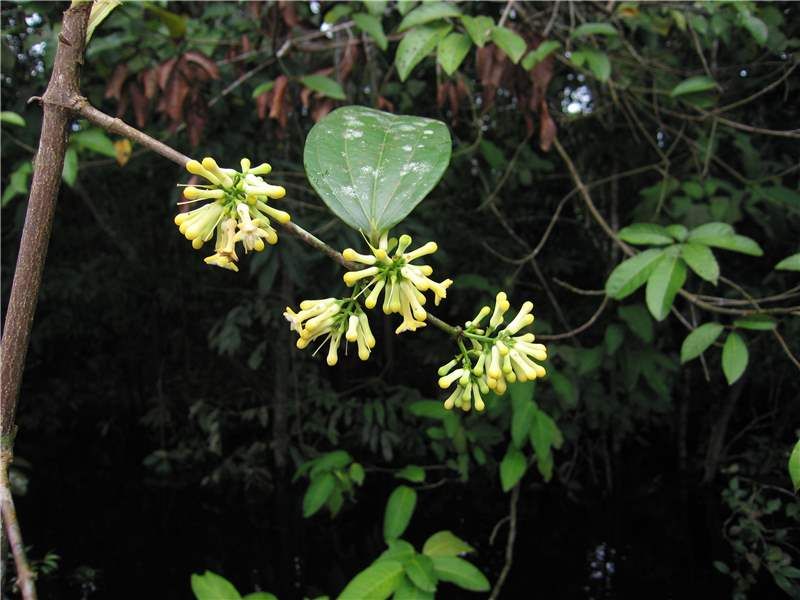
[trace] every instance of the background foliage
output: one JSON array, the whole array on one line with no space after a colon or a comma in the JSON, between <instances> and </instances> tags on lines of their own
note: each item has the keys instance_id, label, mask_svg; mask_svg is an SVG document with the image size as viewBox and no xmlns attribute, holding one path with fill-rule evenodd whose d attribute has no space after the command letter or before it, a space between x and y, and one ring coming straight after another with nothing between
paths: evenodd
<instances>
[{"instance_id":1,"label":"background foliage","mask_svg":"<svg viewBox=\"0 0 800 600\"><path fill-rule=\"evenodd\" d=\"M550 336L549 378L492 401L482 416L443 411L434 371L451 353L451 342L431 329L396 339L388 324L375 328L379 343L368 364L345 359L334 369L295 348L280 312L298 298L332 296L340 278L337 267L284 234L278 246L252 257L239 275L207 268L173 230L179 168L84 123L75 122L23 388L13 476L21 520L44 598L190 596L189 575L209 570L227 577L240 591L267 590L282 598L338 594L362 571L402 536L413 546L421 571L391 557L379 568L405 572L419 590L434 584L438 597L464 597L438 569L432 578L425 544L436 531L453 531L480 572L470 580L475 590L496 582L507 561L508 516L517 537L504 595L601 598L696 593L758 597L798 593L796 534L799 512L785 468L800 419L798 369L797 271L773 268L799 249L798 136L797 67L798 9L790 3L298 3L125 2L96 29L87 53L82 89L91 102L190 153L234 165L242 155L271 162L294 220L337 248L359 245L359 235L339 222L313 193L303 169L303 143L313 124L338 105L355 104L438 119L450 125L454 153L443 180L402 225L416 238L439 242L435 268L456 280L437 316L462 323L502 287L516 303L535 300L537 335ZM6 306L41 111L25 101L43 90L52 60L62 5L8 2L2 7L2 96L3 114L2 308ZM632 271L618 288L609 277L627 257L600 226L575 181L576 174L618 237L662 262ZM191 587L221 584L197 575Z\"/></svg>"}]
</instances>

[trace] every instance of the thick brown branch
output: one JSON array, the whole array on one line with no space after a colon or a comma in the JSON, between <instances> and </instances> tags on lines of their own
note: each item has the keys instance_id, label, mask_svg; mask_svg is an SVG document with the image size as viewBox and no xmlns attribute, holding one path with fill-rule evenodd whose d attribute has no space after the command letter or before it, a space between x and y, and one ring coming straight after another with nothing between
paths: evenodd
<instances>
[{"instance_id":1,"label":"thick brown branch","mask_svg":"<svg viewBox=\"0 0 800 600\"><path fill-rule=\"evenodd\" d=\"M65 12L52 74L43 98L44 114L30 194L0 347L2 362L0 369L0 412L3 460L0 487L3 519L11 544L17 570L18 584L24 600L35 600L36 592L32 573L25 558L23 543L6 477L6 471L11 457L17 402L44 265L56 206L67 143L67 126L72 113L65 103L79 94L79 70L82 63L87 24L92 3L84 3L70 8Z\"/></svg>"}]
</instances>

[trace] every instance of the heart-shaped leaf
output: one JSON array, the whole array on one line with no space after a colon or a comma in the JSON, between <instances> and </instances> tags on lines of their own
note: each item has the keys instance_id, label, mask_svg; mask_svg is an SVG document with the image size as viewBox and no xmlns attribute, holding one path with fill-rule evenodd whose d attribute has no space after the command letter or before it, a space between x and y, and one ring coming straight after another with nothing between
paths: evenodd
<instances>
[{"instance_id":1,"label":"heart-shaped leaf","mask_svg":"<svg viewBox=\"0 0 800 600\"><path fill-rule=\"evenodd\" d=\"M446 125L440 121L419 117L399 116L364 107L351 106L336 110L314 126L307 137L304 154L305 169L310 182L329 208L348 225L374 238L381 232L389 229L406 217L437 183L448 165L451 153L451 138Z\"/></svg>"}]
</instances>

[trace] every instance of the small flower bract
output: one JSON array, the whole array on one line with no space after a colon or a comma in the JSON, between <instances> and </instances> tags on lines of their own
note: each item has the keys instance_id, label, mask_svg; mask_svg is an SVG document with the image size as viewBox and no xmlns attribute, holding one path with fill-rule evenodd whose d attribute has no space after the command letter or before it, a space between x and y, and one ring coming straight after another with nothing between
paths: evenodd
<instances>
[{"instance_id":1,"label":"small flower bract","mask_svg":"<svg viewBox=\"0 0 800 600\"><path fill-rule=\"evenodd\" d=\"M219 167L213 158L207 157L201 161L191 160L186 165L187 172L204 178L208 183L187 186L183 193L186 200L178 204L189 204L207 201L203 205L188 212L179 213L174 220L180 231L198 250L215 236L214 254L204 259L206 263L238 272L236 244L241 243L245 252L265 250L265 242L272 245L277 243L277 233L270 223L270 217L279 223L290 222L290 215L269 205L267 201L284 197L286 192L283 187L269 184L260 176L269 174L271 166L265 162L251 169L251 161L245 157L241 161L241 171Z\"/></svg>"}]
</instances>

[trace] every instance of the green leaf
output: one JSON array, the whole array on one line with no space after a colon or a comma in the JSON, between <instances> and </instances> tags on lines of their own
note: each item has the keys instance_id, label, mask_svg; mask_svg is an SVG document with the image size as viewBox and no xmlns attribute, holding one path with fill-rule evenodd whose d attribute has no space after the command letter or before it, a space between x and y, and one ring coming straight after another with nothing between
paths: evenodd
<instances>
[{"instance_id":1,"label":"green leaf","mask_svg":"<svg viewBox=\"0 0 800 600\"><path fill-rule=\"evenodd\" d=\"M267 592L254 592L244 596L241 600L279 600L274 594Z\"/></svg>"},{"instance_id":2,"label":"green leaf","mask_svg":"<svg viewBox=\"0 0 800 600\"><path fill-rule=\"evenodd\" d=\"M386 506L383 530L385 540L395 539L400 537L406 529L412 517L417 501L417 495L416 491L409 487L402 485L396 488L391 494Z\"/></svg>"},{"instance_id":3,"label":"green leaf","mask_svg":"<svg viewBox=\"0 0 800 600\"><path fill-rule=\"evenodd\" d=\"M503 491L508 492L516 485L524 474L527 468L527 463L525 457L520 450L513 445L510 445L500 465L500 477Z\"/></svg>"},{"instance_id":4,"label":"green leaf","mask_svg":"<svg viewBox=\"0 0 800 600\"><path fill-rule=\"evenodd\" d=\"M150 2L143 2L145 8L158 17L167 28L171 37L176 38L181 38L185 35L187 28L187 17L156 6Z\"/></svg>"},{"instance_id":5,"label":"green leaf","mask_svg":"<svg viewBox=\"0 0 800 600\"><path fill-rule=\"evenodd\" d=\"M531 69L544 60L553 52L561 47L561 42L550 40L541 43L536 49L529 52L522 61L522 66L526 71Z\"/></svg>"},{"instance_id":6,"label":"green leaf","mask_svg":"<svg viewBox=\"0 0 800 600\"><path fill-rule=\"evenodd\" d=\"M513 31L503 26L495 26L491 32L491 40L506 53L513 63L518 63L527 49L527 45L524 39Z\"/></svg>"},{"instance_id":7,"label":"green leaf","mask_svg":"<svg viewBox=\"0 0 800 600\"><path fill-rule=\"evenodd\" d=\"M388 549L381 554L377 560L390 560L399 562L404 564L416 554L414 547L407 541L400 539L393 539L388 541Z\"/></svg>"},{"instance_id":8,"label":"green leaf","mask_svg":"<svg viewBox=\"0 0 800 600\"><path fill-rule=\"evenodd\" d=\"M359 463L354 462L350 465L348 473L351 480L355 483L360 486L364 483L365 473L363 466Z\"/></svg>"},{"instance_id":9,"label":"green leaf","mask_svg":"<svg viewBox=\"0 0 800 600\"><path fill-rule=\"evenodd\" d=\"M522 449L526 441L536 413L536 408L532 401L528 398L516 402L512 394L512 415L511 428L512 442L517 448ZM517 385L516 383L509 386L512 388ZM526 382L531 384L534 382Z\"/></svg>"},{"instance_id":10,"label":"green leaf","mask_svg":"<svg viewBox=\"0 0 800 600\"><path fill-rule=\"evenodd\" d=\"M680 354L680 360L682 364L694 359L698 357L716 341L723 330L722 324L710 322L699 326L688 334L682 344Z\"/></svg>"},{"instance_id":11,"label":"green leaf","mask_svg":"<svg viewBox=\"0 0 800 600\"><path fill-rule=\"evenodd\" d=\"M353 461L352 457L347 451L341 450L337 450L325 454L315 459L310 472L311 479L322 473L336 469L340 469L345 467Z\"/></svg>"},{"instance_id":12,"label":"green leaf","mask_svg":"<svg viewBox=\"0 0 800 600\"><path fill-rule=\"evenodd\" d=\"M619 316L627 325L635 335L648 344L652 342L654 338L653 322L647 310L640 304L619 307L617 312Z\"/></svg>"},{"instance_id":13,"label":"green leaf","mask_svg":"<svg viewBox=\"0 0 800 600\"><path fill-rule=\"evenodd\" d=\"M88 44L95 30L115 8L121 4L123 0L95 0L92 5L91 11L87 25L86 40L86 44Z\"/></svg>"},{"instance_id":14,"label":"green leaf","mask_svg":"<svg viewBox=\"0 0 800 600\"><path fill-rule=\"evenodd\" d=\"M274 87L275 81L268 81L263 83L262 83L255 88L250 96L254 99L263 94L270 91Z\"/></svg>"},{"instance_id":15,"label":"green leaf","mask_svg":"<svg viewBox=\"0 0 800 600\"><path fill-rule=\"evenodd\" d=\"M722 351L722 364L723 372L729 385L733 384L741 377L745 370L748 362L749 356L746 344L740 335L735 332L728 333L728 335Z\"/></svg>"},{"instance_id":16,"label":"green leaf","mask_svg":"<svg viewBox=\"0 0 800 600\"><path fill-rule=\"evenodd\" d=\"M664 255L648 279L646 290L646 303L650 312L656 320L663 321L669 313L677 293L682 288L687 276L686 264L680 257L678 252L665 251Z\"/></svg>"},{"instance_id":17,"label":"green leaf","mask_svg":"<svg viewBox=\"0 0 800 600\"><path fill-rule=\"evenodd\" d=\"M600 81L604 82L609 79L611 72L611 64L607 55L603 52L595 50L584 50L583 52L586 58L590 70Z\"/></svg>"},{"instance_id":18,"label":"green leaf","mask_svg":"<svg viewBox=\"0 0 800 600\"><path fill-rule=\"evenodd\" d=\"M26 122L24 118L20 115L14 112L8 111L0 111L0 122L18 126L22 127L26 127Z\"/></svg>"},{"instance_id":19,"label":"green leaf","mask_svg":"<svg viewBox=\"0 0 800 600\"><path fill-rule=\"evenodd\" d=\"M736 235L732 227L728 224L717 222L710 222L691 230L687 239L690 242L694 242L708 246L716 247L755 256L763 256L763 251L757 243L753 240L744 236Z\"/></svg>"},{"instance_id":20,"label":"green leaf","mask_svg":"<svg viewBox=\"0 0 800 600\"><path fill-rule=\"evenodd\" d=\"M77 177L79 165L78 156L74 147L71 147L66 150L62 174L62 178L70 187L74 186Z\"/></svg>"},{"instance_id":21,"label":"green leaf","mask_svg":"<svg viewBox=\"0 0 800 600\"><path fill-rule=\"evenodd\" d=\"M327 501L334 489L335 485L335 478L331 473L327 472L312 480L303 498L303 515L306 519L316 513Z\"/></svg>"},{"instance_id":22,"label":"green leaf","mask_svg":"<svg viewBox=\"0 0 800 600\"><path fill-rule=\"evenodd\" d=\"M433 562L429 556L422 554L415 554L405 565L405 572L408 578L420 589L427 592L435 592L437 585L437 578L434 571Z\"/></svg>"},{"instance_id":23,"label":"green leaf","mask_svg":"<svg viewBox=\"0 0 800 600\"><path fill-rule=\"evenodd\" d=\"M417 3L416 0L397 0L397 9L401 16L406 15L413 7Z\"/></svg>"},{"instance_id":24,"label":"green leaf","mask_svg":"<svg viewBox=\"0 0 800 600\"><path fill-rule=\"evenodd\" d=\"M8 184L3 191L0 201L0 205L4 207L17 195L21 194L27 196L29 186L28 181L33 171L33 167L31 161L25 161L18 166L14 172L10 175Z\"/></svg>"},{"instance_id":25,"label":"green leaf","mask_svg":"<svg viewBox=\"0 0 800 600\"><path fill-rule=\"evenodd\" d=\"M426 477L425 471L422 467L415 465L408 465L396 473L394 474L395 478L405 479L414 483L421 483L425 481Z\"/></svg>"},{"instance_id":26,"label":"green leaf","mask_svg":"<svg viewBox=\"0 0 800 600\"><path fill-rule=\"evenodd\" d=\"M636 245L661 245L672 244L674 240L666 228L655 224L647 223L636 223L620 230L618 234L621 239L629 243Z\"/></svg>"},{"instance_id":27,"label":"green leaf","mask_svg":"<svg viewBox=\"0 0 800 600\"><path fill-rule=\"evenodd\" d=\"M542 455L538 453L536 457L537 463L537 468L545 481L548 482L552 479L553 468L554 464L552 452Z\"/></svg>"},{"instance_id":28,"label":"green leaf","mask_svg":"<svg viewBox=\"0 0 800 600\"><path fill-rule=\"evenodd\" d=\"M397 31L401 32L416 26L422 25L445 18L452 17L460 17L462 13L455 4L444 2L428 2L416 8L405 16L398 27Z\"/></svg>"},{"instance_id":29,"label":"green leaf","mask_svg":"<svg viewBox=\"0 0 800 600\"><path fill-rule=\"evenodd\" d=\"M470 49L472 44L470 39L467 35L459 33L452 33L439 42L437 52L437 61L448 75L452 75L458 68L466 56Z\"/></svg>"},{"instance_id":30,"label":"green leaf","mask_svg":"<svg viewBox=\"0 0 800 600\"><path fill-rule=\"evenodd\" d=\"M703 279L715 285L717 284L720 271L718 263L715 258L713 252L705 245L693 242L689 242L681 245L681 256L692 270Z\"/></svg>"},{"instance_id":31,"label":"green leaf","mask_svg":"<svg viewBox=\"0 0 800 600\"><path fill-rule=\"evenodd\" d=\"M472 564L460 558L451 556L436 556L432 558L435 571L440 580L452 583L464 589L472 591L482 592L489 591L490 587L490 583L482 573Z\"/></svg>"},{"instance_id":32,"label":"green leaf","mask_svg":"<svg viewBox=\"0 0 800 600\"><path fill-rule=\"evenodd\" d=\"M461 20L465 29L472 40L478 47L483 47L490 38L494 27L494 23L493 19L487 16L480 16L474 17L462 15Z\"/></svg>"},{"instance_id":33,"label":"green leaf","mask_svg":"<svg viewBox=\"0 0 800 600\"><path fill-rule=\"evenodd\" d=\"M677 97L712 90L716 88L716 82L712 79L706 76L696 76L687 79L678 84L670 93L670 97Z\"/></svg>"},{"instance_id":34,"label":"green leaf","mask_svg":"<svg viewBox=\"0 0 800 600\"><path fill-rule=\"evenodd\" d=\"M687 239L688 235L688 231L686 227L682 225L678 224L674 224L666 227L666 229L671 236L678 242L683 242Z\"/></svg>"},{"instance_id":35,"label":"green leaf","mask_svg":"<svg viewBox=\"0 0 800 600\"><path fill-rule=\"evenodd\" d=\"M436 533L430 536L423 545L423 554L431 557L440 556L456 556L460 554L473 552L474 548L453 534L452 532L445 530Z\"/></svg>"},{"instance_id":36,"label":"green leaf","mask_svg":"<svg viewBox=\"0 0 800 600\"><path fill-rule=\"evenodd\" d=\"M553 389L560 400L563 407L571 410L577 406L578 398L578 392L572 381L562 373L549 369L548 374Z\"/></svg>"},{"instance_id":37,"label":"green leaf","mask_svg":"<svg viewBox=\"0 0 800 600\"><path fill-rule=\"evenodd\" d=\"M663 255L663 249L649 249L622 262L609 275L605 288L607 295L618 300L629 296L645 283Z\"/></svg>"},{"instance_id":38,"label":"green leaf","mask_svg":"<svg viewBox=\"0 0 800 600\"><path fill-rule=\"evenodd\" d=\"M617 31L611 24L603 22L592 22L590 23L584 23L572 31L571 37L576 38L591 35L616 36L619 35Z\"/></svg>"},{"instance_id":39,"label":"green leaf","mask_svg":"<svg viewBox=\"0 0 800 600\"><path fill-rule=\"evenodd\" d=\"M410 579L404 577L394 594L393 600L434 600L434 593L430 592L426 592L420 589L413 584Z\"/></svg>"},{"instance_id":40,"label":"green leaf","mask_svg":"<svg viewBox=\"0 0 800 600\"><path fill-rule=\"evenodd\" d=\"M774 268L777 270L800 271L800 253L797 253L786 258L780 261Z\"/></svg>"},{"instance_id":41,"label":"green leaf","mask_svg":"<svg viewBox=\"0 0 800 600\"><path fill-rule=\"evenodd\" d=\"M449 162L451 150L451 139L446 125L439 121L418 117L398 116L364 107L352 106L335 110L313 127L307 138L304 154L306 173L313 187L332 211L348 225L373 237L402 221L439 181Z\"/></svg>"},{"instance_id":42,"label":"green leaf","mask_svg":"<svg viewBox=\"0 0 800 600\"><path fill-rule=\"evenodd\" d=\"M448 416L451 412L445 409L441 401L425 400L421 400L408 405L408 409L414 416L431 418L434 419L442 419Z\"/></svg>"},{"instance_id":43,"label":"green leaf","mask_svg":"<svg viewBox=\"0 0 800 600\"><path fill-rule=\"evenodd\" d=\"M747 29L759 45L763 46L766 44L768 37L768 27L762 20L749 13L742 15L742 23L745 29Z\"/></svg>"},{"instance_id":44,"label":"green leaf","mask_svg":"<svg viewBox=\"0 0 800 600\"><path fill-rule=\"evenodd\" d=\"M308 75L300 78L301 83L308 88L330 98L338 100L344 100L346 96L342 86L334 80L328 77L320 75Z\"/></svg>"},{"instance_id":45,"label":"green leaf","mask_svg":"<svg viewBox=\"0 0 800 600\"><path fill-rule=\"evenodd\" d=\"M402 82L406 80L414 68L429 54L434 50L440 40L448 34L453 26L447 25L433 25L420 26L408 32L399 43L395 56L395 66Z\"/></svg>"},{"instance_id":46,"label":"green leaf","mask_svg":"<svg viewBox=\"0 0 800 600\"><path fill-rule=\"evenodd\" d=\"M364 4L368 11L373 15L379 17L383 15L386 9L387 3L388 5L388 0L364 0Z\"/></svg>"},{"instance_id":47,"label":"green leaf","mask_svg":"<svg viewBox=\"0 0 800 600\"><path fill-rule=\"evenodd\" d=\"M761 314L755 314L737 319L733 323L735 327L750 330L754 330L767 331L775 329L777 325L775 319L767 315Z\"/></svg>"},{"instance_id":48,"label":"green leaf","mask_svg":"<svg viewBox=\"0 0 800 600\"><path fill-rule=\"evenodd\" d=\"M789 459L788 468L794 491L796 494L800 488L800 439L795 445Z\"/></svg>"},{"instance_id":49,"label":"green leaf","mask_svg":"<svg viewBox=\"0 0 800 600\"><path fill-rule=\"evenodd\" d=\"M536 412L534 424L530 432L531 443L537 455L542 457L550 453L551 447L560 448L563 444L563 437L555 421L547 414L540 410Z\"/></svg>"},{"instance_id":50,"label":"green leaf","mask_svg":"<svg viewBox=\"0 0 800 600\"><path fill-rule=\"evenodd\" d=\"M367 33L376 43L379 48L384 51L388 49L388 40L384 32L382 22L376 17L372 15L364 13L359 13L352 16L353 20L359 28Z\"/></svg>"},{"instance_id":51,"label":"green leaf","mask_svg":"<svg viewBox=\"0 0 800 600\"><path fill-rule=\"evenodd\" d=\"M332 25L339 21L343 17L350 14L352 11L352 6L348 3L341 2L334 5L325 15L323 21L328 24Z\"/></svg>"},{"instance_id":52,"label":"green leaf","mask_svg":"<svg viewBox=\"0 0 800 600\"><path fill-rule=\"evenodd\" d=\"M241 596L234 586L225 578L212 572L207 570L202 575L192 574L190 580L191 584L191 588L197 600L240 600Z\"/></svg>"},{"instance_id":53,"label":"green leaf","mask_svg":"<svg viewBox=\"0 0 800 600\"><path fill-rule=\"evenodd\" d=\"M607 354L614 355L621 345L624 339L624 331L620 325L612 323L606 329L604 336L604 342Z\"/></svg>"},{"instance_id":54,"label":"green leaf","mask_svg":"<svg viewBox=\"0 0 800 600\"><path fill-rule=\"evenodd\" d=\"M113 143L103 130L96 128L90 129L73 134L70 139L71 144L81 150L88 150L112 158L116 158L116 151Z\"/></svg>"},{"instance_id":55,"label":"green leaf","mask_svg":"<svg viewBox=\"0 0 800 600\"><path fill-rule=\"evenodd\" d=\"M385 600L397 589L403 578L403 567L400 562L389 560L378 560L355 576L348 584L339 596L337 600L364 600L368 598L372 600Z\"/></svg>"}]
</instances>

